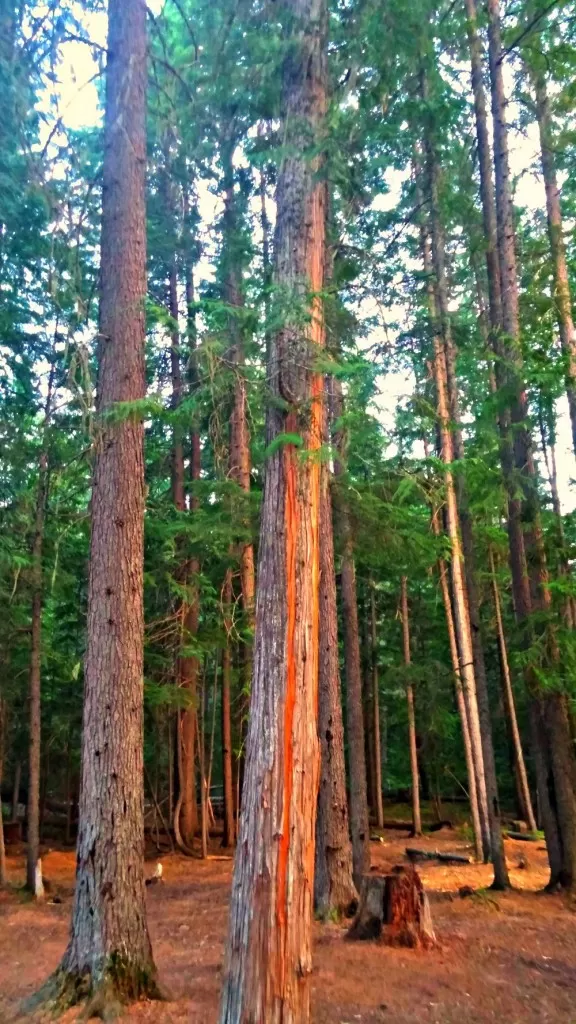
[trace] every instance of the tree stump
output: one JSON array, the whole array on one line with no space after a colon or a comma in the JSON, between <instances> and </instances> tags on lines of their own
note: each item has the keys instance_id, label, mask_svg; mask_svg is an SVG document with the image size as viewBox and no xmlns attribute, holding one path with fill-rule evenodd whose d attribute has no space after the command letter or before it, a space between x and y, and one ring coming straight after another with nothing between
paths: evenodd
<instances>
[{"instance_id":1,"label":"tree stump","mask_svg":"<svg viewBox=\"0 0 576 1024\"><path fill-rule=\"evenodd\" d=\"M379 940L387 945L415 948L430 948L436 943L428 899L419 876L413 867L398 866L388 875L369 874L364 876L357 914L348 932L348 938L360 940Z\"/></svg>"},{"instance_id":2,"label":"tree stump","mask_svg":"<svg viewBox=\"0 0 576 1024\"><path fill-rule=\"evenodd\" d=\"M10 845L22 842L22 825L20 821L4 822L4 838L6 845Z\"/></svg>"}]
</instances>

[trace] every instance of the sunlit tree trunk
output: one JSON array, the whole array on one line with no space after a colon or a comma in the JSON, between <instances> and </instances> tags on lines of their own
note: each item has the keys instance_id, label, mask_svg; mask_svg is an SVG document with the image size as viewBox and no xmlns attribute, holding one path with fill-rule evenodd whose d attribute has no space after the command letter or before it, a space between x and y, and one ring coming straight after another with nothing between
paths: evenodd
<instances>
[{"instance_id":1,"label":"sunlit tree trunk","mask_svg":"<svg viewBox=\"0 0 576 1024\"><path fill-rule=\"evenodd\" d=\"M143 426L141 416L116 418L108 416L118 403L141 401L145 394L146 211L145 206L146 135L146 7L143 0L110 0L105 113L97 438L95 443L83 728L82 769L75 894L69 945L46 994L56 999L55 1011L88 997L88 1014L108 1015L121 1003L157 996L158 990L146 920L144 873L143 756L143 537L144 503Z\"/></svg>"},{"instance_id":2,"label":"sunlit tree trunk","mask_svg":"<svg viewBox=\"0 0 576 1024\"><path fill-rule=\"evenodd\" d=\"M272 339L268 381L272 394L267 416L268 457L266 461L260 538L253 676L242 806L233 884L220 1016L221 1023L305 1024L309 1019L315 828L319 765L317 726L318 681L320 462L315 454L322 442L322 376L313 370L316 348L324 343L322 291L325 256L325 184L318 175L319 157L310 153L310 140L321 140L326 94L326 9L323 0L296 0L278 11L290 36L282 73L282 135L285 145L278 177L275 246L275 285L284 320ZM303 328L302 308L310 310L310 322ZM301 436L303 452L294 444L294 435Z\"/></svg>"}]
</instances>

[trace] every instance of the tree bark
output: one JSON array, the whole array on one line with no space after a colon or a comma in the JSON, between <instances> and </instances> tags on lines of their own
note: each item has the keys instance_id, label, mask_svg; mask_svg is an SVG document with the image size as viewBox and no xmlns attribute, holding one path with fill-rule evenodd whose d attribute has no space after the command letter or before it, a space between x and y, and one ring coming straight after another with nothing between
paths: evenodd
<instances>
[{"instance_id":1,"label":"tree bark","mask_svg":"<svg viewBox=\"0 0 576 1024\"><path fill-rule=\"evenodd\" d=\"M490 548L489 556L500 659L503 696L511 734L514 753L514 765L520 804L524 815L531 831L536 831L536 822L532 804L528 778L517 717L508 657L505 633L503 624L499 591L495 568L493 552Z\"/></svg>"},{"instance_id":2,"label":"tree bark","mask_svg":"<svg viewBox=\"0 0 576 1024\"><path fill-rule=\"evenodd\" d=\"M555 305L562 351L565 362L565 379L572 433L573 450L576 455L576 336L573 319L571 297L564 239L560 195L556 173L552 118L544 70L529 63L528 71L534 90L541 151L541 161L545 190L548 231L553 267Z\"/></svg>"},{"instance_id":3,"label":"tree bark","mask_svg":"<svg viewBox=\"0 0 576 1024\"><path fill-rule=\"evenodd\" d=\"M87 1015L109 1013L118 1003L158 996L156 974L147 927L143 862L144 838L143 801L143 533L144 499L143 428L141 416L111 417L116 404L142 400L145 394L144 362L146 271L145 176L146 161L146 8L143 0L110 0L104 146L99 369L97 410L99 427L95 447L82 754L82 777L75 894L70 940L64 958L42 997L53 1000L57 1011L88 997Z\"/></svg>"},{"instance_id":4,"label":"tree bark","mask_svg":"<svg viewBox=\"0 0 576 1024\"><path fill-rule=\"evenodd\" d=\"M273 337L268 378L272 396L267 415L268 457L266 463L260 539L253 678L240 828L233 883L220 1021L225 1024L265 1021L269 1024L303 1024L309 1020L315 824L319 766L317 723L318 677L320 464L317 454L322 442L322 376L313 370L316 349L324 343L322 291L325 256L326 186L318 174L320 159L310 153L310 142L321 140L326 98L326 8L323 0L297 0L281 10L289 40L282 72L282 137L286 143L278 177L275 246L275 283L284 321ZM294 435L301 436L305 457L294 444ZM304 309L311 317L303 329Z\"/></svg>"},{"instance_id":5,"label":"tree bark","mask_svg":"<svg viewBox=\"0 0 576 1024\"><path fill-rule=\"evenodd\" d=\"M512 437L502 445L504 477L509 496L509 535L515 612L524 632L524 645L529 648L533 635L532 611L550 615L551 602L541 526L539 500L528 418L528 405L524 383L519 323L518 285L507 131L499 0L488 0L488 18L489 56L495 145L494 150L498 239L502 304L502 341L500 355L506 367ZM576 886L576 755L573 748L567 699L563 692L543 691L531 663L527 671L527 685L532 698L532 738L539 748L536 760L540 806L545 809L545 831L551 866L557 859L559 845L562 867L556 879L552 870L551 884L558 882L570 890ZM559 654L553 625L549 625L543 638L548 663L558 666ZM510 448L513 456L512 467L507 462ZM519 488L521 492L521 503L515 496Z\"/></svg>"},{"instance_id":6,"label":"tree bark","mask_svg":"<svg viewBox=\"0 0 576 1024\"><path fill-rule=\"evenodd\" d=\"M414 835L419 836L422 832L417 744L415 718L414 695L412 683L407 675L406 690L408 718L409 744L411 777L413 830ZM408 594L408 583L406 575L401 577L401 612L403 639L404 662L407 669L410 670L411 662L411 651Z\"/></svg>"}]
</instances>

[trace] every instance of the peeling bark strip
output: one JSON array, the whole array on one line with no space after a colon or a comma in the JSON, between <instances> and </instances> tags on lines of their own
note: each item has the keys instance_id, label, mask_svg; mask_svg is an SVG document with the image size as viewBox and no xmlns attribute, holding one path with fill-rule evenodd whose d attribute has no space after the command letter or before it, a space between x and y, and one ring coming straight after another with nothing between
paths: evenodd
<instances>
[{"instance_id":1,"label":"peeling bark strip","mask_svg":"<svg viewBox=\"0 0 576 1024\"><path fill-rule=\"evenodd\" d=\"M106 416L117 403L142 399L145 393L144 361L146 272L145 216L146 10L144 0L110 0L104 151L98 411L101 427L95 450L82 757L82 774L75 896L70 941L62 962L47 989L59 1009L88 996L92 1013L106 1014L111 1004L158 995L146 920L143 851L143 530L144 501L143 424L135 415L116 422Z\"/></svg>"},{"instance_id":2,"label":"peeling bark strip","mask_svg":"<svg viewBox=\"0 0 576 1024\"><path fill-rule=\"evenodd\" d=\"M283 71L283 136L286 147L278 178L275 248L275 288L284 312L284 325L272 340L268 377L274 400L268 409L267 428L269 442L274 442L266 464L260 543L253 677L241 819L232 893L224 986L220 1014L221 1024L303 1024L309 1020L315 819L319 761L317 727L320 461L316 455L322 440L322 376L313 372L314 348L324 343L322 298L325 236L325 183L319 179L319 158L310 156L313 142L321 135L325 104L325 5L323 0L292 0L281 8L289 45ZM302 452L283 438L298 433L303 439ZM302 329L302 305L309 310L309 325Z\"/></svg>"}]
</instances>

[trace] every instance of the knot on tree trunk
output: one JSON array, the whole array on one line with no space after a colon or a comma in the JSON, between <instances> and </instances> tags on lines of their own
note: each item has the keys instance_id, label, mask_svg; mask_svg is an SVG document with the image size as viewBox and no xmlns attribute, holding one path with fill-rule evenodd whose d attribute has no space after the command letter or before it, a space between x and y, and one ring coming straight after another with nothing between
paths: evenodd
<instances>
[{"instance_id":1,"label":"knot on tree trunk","mask_svg":"<svg viewBox=\"0 0 576 1024\"><path fill-rule=\"evenodd\" d=\"M428 898L419 875L413 867L396 866L388 875L368 874L363 877L358 911L348 933L348 938L359 940L378 940L387 945L415 948L430 948L436 944Z\"/></svg>"}]
</instances>

